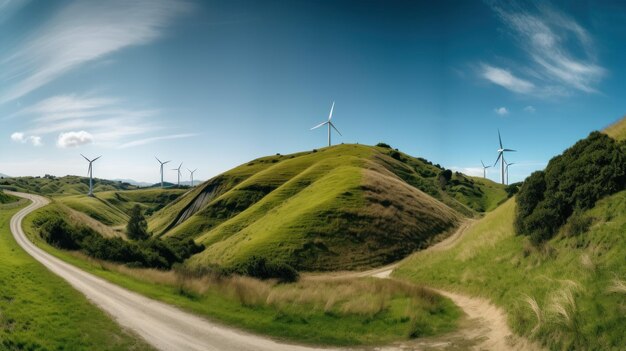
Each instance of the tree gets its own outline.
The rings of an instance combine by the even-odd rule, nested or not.
[[[452,176],[452,171],[448,169],[441,171],[438,176],[439,183],[442,189],[445,188],[449,181],[451,180]]]
[[[140,205],[135,205],[131,210],[129,221],[126,228],[127,232],[128,238],[132,240],[143,240],[148,239],[149,235],[147,231],[147,222],[145,218],[142,213]]]

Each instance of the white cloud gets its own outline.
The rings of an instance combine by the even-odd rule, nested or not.
[[[529,105],[524,108],[525,113],[526,112],[531,113],[535,113],[536,111],[536,110],[533,106]]]
[[[71,132],[61,133],[58,138],[57,142],[57,146],[61,148],[67,148],[76,147],[93,143],[94,139],[92,135],[85,131],[80,131],[76,132],[72,131]]]
[[[516,38],[522,50],[527,53],[530,63],[519,65],[517,72],[524,72],[528,76],[524,78],[515,77],[507,70],[500,68],[487,74],[487,70],[483,68],[482,76],[491,81],[517,93],[541,96],[568,95],[575,91],[590,93],[597,92],[596,86],[606,74],[606,69],[598,64],[591,35],[579,24],[572,18],[545,5],[540,5],[535,9],[504,3],[494,3],[493,9],[504,24],[511,30],[511,34]],[[528,83],[520,86],[520,82]]]
[[[186,134],[178,134],[161,136],[142,139],[133,141],[120,145],[119,148],[121,149],[133,147],[147,144],[162,140],[176,139],[187,138],[192,137],[198,135],[194,133],[188,133]]]
[[[499,115],[502,116],[509,114],[509,111],[505,108],[507,107],[500,107],[495,109],[494,108],[494,112]]]
[[[460,167],[454,166],[449,168],[451,169],[451,170],[465,174],[470,176],[481,177],[483,176],[483,168],[479,167]]]
[[[97,60],[127,47],[146,44],[159,37],[164,27],[176,16],[182,13],[189,7],[187,3],[168,0],[147,0],[131,1],[116,0],[112,1],[76,1],[66,6],[21,44],[11,55],[0,60],[0,85],[7,88],[0,90],[0,104],[19,98],[88,62]]]
[[[11,136],[11,140],[15,142],[22,142],[22,143],[26,141],[26,139],[24,133],[20,132],[14,132]]]
[[[482,65],[482,76],[493,83],[501,86],[505,88],[514,92],[521,93],[528,93],[532,92],[535,87],[533,83],[522,79],[515,76],[508,71],[504,69],[488,65]]]
[[[29,142],[34,146],[41,146],[43,145],[41,136],[30,135],[32,136],[26,136],[24,133],[20,132],[14,132],[10,137],[12,141],[20,143],[25,143]]]

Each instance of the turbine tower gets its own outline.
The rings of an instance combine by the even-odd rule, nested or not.
[[[498,158],[497,158],[495,163],[494,164],[494,168],[497,164],[499,160],[500,161],[501,159],[500,165],[501,163],[501,184],[505,185],[505,164],[506,162],[504,158],[504,153],[507,152],[515,152],[516,150],[504,148],[502,143],[501,136],[499,131],[498,129],[499,143],[500,148],[497,150],[498,154]]]
[[[171,170],[176,170],[177,172],[178,179],[177,184],[179,187],[180,185],[180,181],[181,173],[180,169],[181,169],[183,163],[181,161],[181,163],[178,168],[173,169]]]
[[[492,167],[490,166],[485,166],[484,162],[481,159],[481,163],[483,168],[483,178],[487,179],[486,178],[486,169]]]
[[[172,161],[166,161],[164,162],[160,161],[155,155],[156,160],[160,163],[160,168],[161,184],[161,188],[163,188],[164,187],[163,182],[163,178],[164,174],[163,169],[164,165]]]
[[[195,186],[194,185],[194,177],[193,179],[194,174],[197,170],[198,169],[194,169],[192,172],[189,168],[188,171],[190,172],[191,182],[191,187]]]
[[[92,160],[89,160],[88,158],[81,154],[82,157],[89,162],[88,172],[89,178],[89,191],[87,195],[91,197],[94,197],[93,192],[93,172],[92,164],[102,156],[99,156],[96,158]]]
[[[509,185],[509,179],[508,170],[509,166],[516,164],[514,162],[508,163],[504,162],[506,163],[505,171],[506,175],[506,185]]]
[[[310,129],[313,130],[326,125],[328,126],[328,146],[331,146],[331,126],[341,137],[342,135],[339,131],[331,121],[335,102],[333,101],[329,115],[328,120]]]

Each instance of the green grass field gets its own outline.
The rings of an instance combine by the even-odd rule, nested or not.
[[[123,330],[114,322],[84,297],[61,279],[51,273],[22,250],[14,240],[9,230],[9,222],[12,215],[17,212],[24,202],[19,205],[0,205],[0,350],[151,350],[144,342]]]
[[[252,256],[263,256],[275,262],[288,264],[300,270],[354,269],[377,266],[397,260],[416,250],[426,247],[439,237],[454,229],[462,216],[473,216],[478,212],[491,210],[506,197],[503,187],[490,181],[469,177],[456,172],[445,189],[440,186],[437,177],[441,169],[425,160],[412,157],[389,148],[358,145],[339,145],[328,148],[290,155],[276,155],[255,160],[235,168],[203,184],[164,208],[149,220],[149,228],[159,235],[194,238],[208,248],[188,262],[193,267],[212,265],[234,266],[250,260]]]
[[[170,271],[161,271],[149,269],[132,269],[124,266],[87,259],[84,255],[56,249],[48,245],[40,239],[33,228],[33,219],[37,217],[37,211],[25,218],[24,227],[30,238],[39,246],[54,255],[85,270],[126,288],[218,321],[254,332],[295,341],[316,344],[343,345],[380,344],[410,339],[411,337],[435,335],[454,330],[461,311],[448,300],[412,285],[373,279],[363,279],[344,281],[311,282],[307,281],[289,284],[279,284],[242,277],[225,278],[207,277],[193,278]],[[44,208],[38,211],[49,211],[51,208]]]
[[[454,247],[446,251],[417,253],[405,262],[394,272],[394,276],[431,286],[460,291],[468,294],[486,297],[504,309],[508,315],[509,323],[517,333],[539,341],[551,349],[623,350],[626,346],[626,228],[626,190],[599,201],[587,214],[595,219],[589,231],[578,236],[569,237],[562,233],[540,248],[530,245],[525,237],[515,235],[513,228],[515,201],[511,199],[471,227],[464,236]]]

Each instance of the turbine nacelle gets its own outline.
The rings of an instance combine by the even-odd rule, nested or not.
[[[335,102],[333,101],[329,115],[328,120],[319,124],[311,129],[312,130],[319,128],[326,125],[328,126],[328,146],[331,146],[331,128],[335,130],[341,137],[342,135],[332,122],[332,118],[334,107]]]

